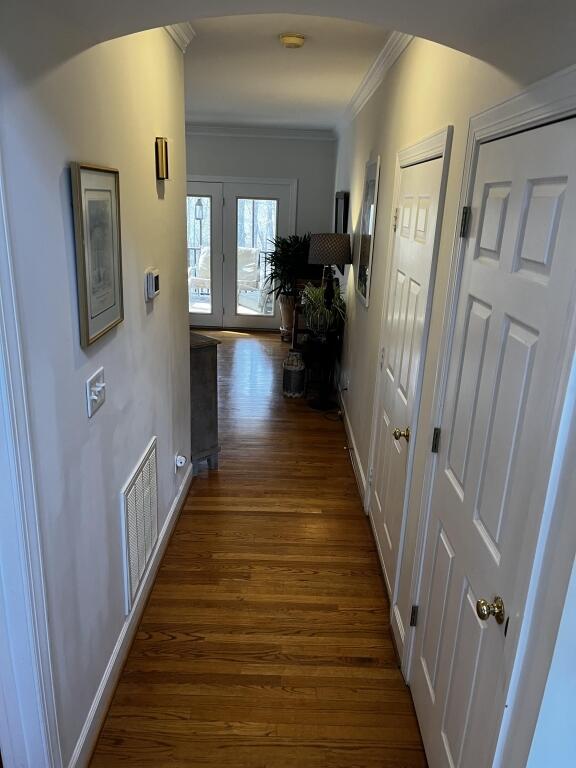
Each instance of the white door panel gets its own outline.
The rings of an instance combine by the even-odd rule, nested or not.
[[[548,485],[557,418],[558,378],[568,323],[574,312],[576,215],[576,121],[570,120],[484,144],[479,149],[472,204],[473,228],[465,250],[443,410],[440,449],[434,477],[424,557],[421,618],[416,635],[416,658],[412,680],[412,691],[431,768],[489,768],[492,762],[515,652],[535,543]],[[477,599],[492,601],[496,595],[502,596],[511,624],[480,620],[476,611]]]
[[[218,327],[222,325],[223,292],[222,259],[223,246],[222,233],[223,184],[215,182],[187,182],[187,231],[188,263],[189,325]]]
[[[394,440],[393,428],[410,429],[414,440],[417,413],[418,386],[423,344],[423,336],[429,302],[429,293],[443,166],[443,158],[436,159],[403,168],[401,174],[387,315],[384,331],[385,352],[381,374],[377,429],[370,508],[389,592],[393,594],[399,553],[407,479],[408,443],[405,439]]]
[[[279,306],[269,291],[270,286],[267,280],[268,265],[266,256],[273,248],[272,241],[275,236],[287,236],[292,233],[290,219],[290,184],[267,184],[259,182],[236,182],[224,184],[225,205],[224,210],[224,323],[225,327],[278,328],[280,324]]]

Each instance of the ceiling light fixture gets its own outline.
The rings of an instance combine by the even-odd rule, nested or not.
[[[279,35],[279,39],[281,43],[285,48],[290,49],[295,49],[300,48],[304,45],[305,39],[306,39],[304,35],[295,33],[284,33]]]

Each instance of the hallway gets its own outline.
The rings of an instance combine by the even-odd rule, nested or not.
[[[91,763],[93,768],[215,766],[241,768],[424,768],[426,764],[410,696],[397,665],[389,631],[389,608],[369,524],[363,512],[347,451],[343,423],[309,409],[304,401],[285,400],[281,393],[281,362],[287,350],[276,335],[219,332],[219,363],[221,454],[219,471],[195,479],[160,570]]]

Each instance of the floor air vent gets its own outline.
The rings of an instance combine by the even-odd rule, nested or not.
[[[122,491],[122,514],[124,549],[126,605],[126,614],[130,612],[135,597],[158,538],[158,519],[156,438],[153,438],[142,458]]]

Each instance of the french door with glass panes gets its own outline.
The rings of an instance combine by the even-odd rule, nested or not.
[[[222,239],[223,183],[208,183],[188,182],[187,195],[187,237],[188,271],[189,317],[191,325],[206,326],[222,326],[223,307],[222,258]]]
[[[270,182],[233,180],[215,181],[195,181],[188,181],[187,210],[189,315],[191,325],[200,326],[235,328],[277,328],[279,324],[279,308],[270,289],[268,255],[273,249],[273,239],[278,236],[286,236],[294,232],[295,184],[289,181]]]

